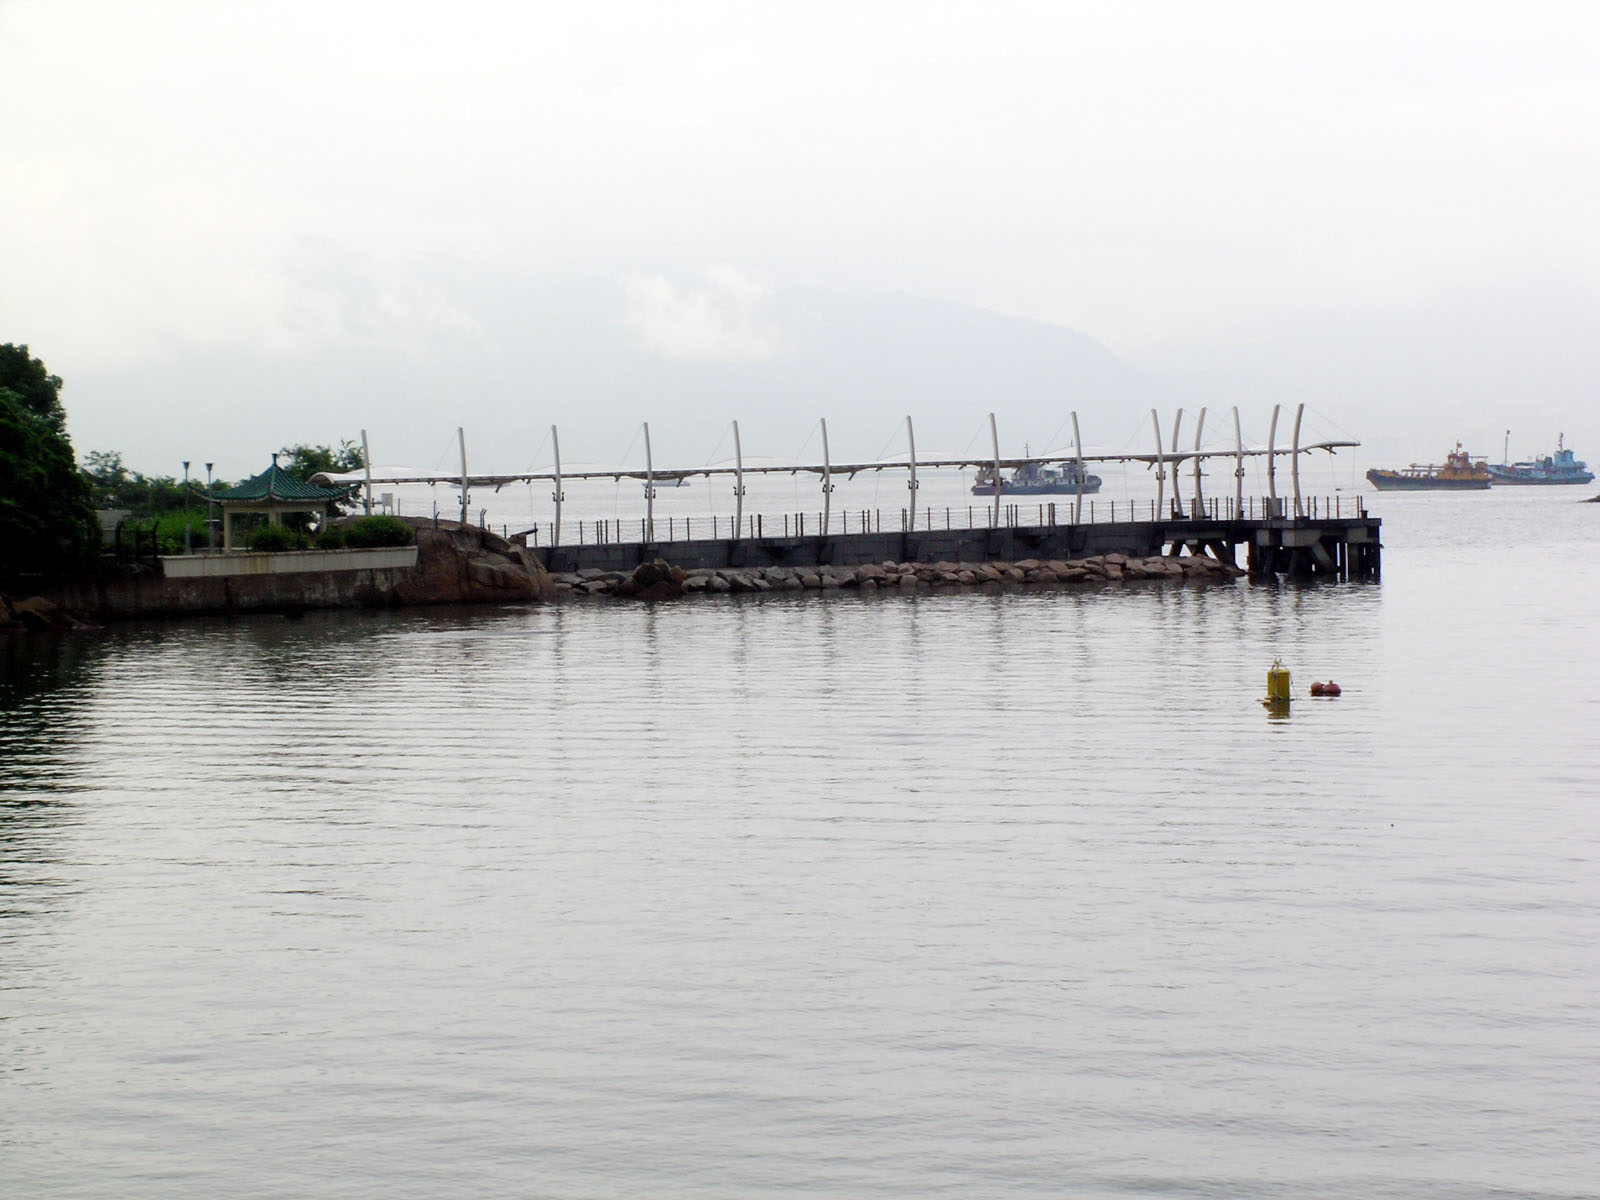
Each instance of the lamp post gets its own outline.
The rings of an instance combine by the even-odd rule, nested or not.
[[[189,474],[190,460],[184,460],[182,464],[184,471],[184,510],[185,536],[184,541],[186,554],[192,553],[192,532],[189,520]]]
[[[207,512],[208,534],[208,552],[215,552],[215,529],[213,513],[213,503],[211,495],[212,489],[212,474],[213,462],[206,462],[205,466],[207,474],[207,489],[208,503]]]

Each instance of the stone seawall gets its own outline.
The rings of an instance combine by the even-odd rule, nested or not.
[[[535,551],[553,576],[584,570],[627,572],[660,556],[686,569],[703,569],[866,565],[885,562],[1006,562],[1080,559],[1115,553],[1138,557],[1158,556],[1171,535],[1163,524],[1150,522],[1108,522],[1103,524],[1027,526],[944,530],[888,531],[804,537],[767,536],[733,539],[701,539],[649,544],[636,542],[544,548]]]
[[[1025,559],[1015,562],[884,562],[880,564],[810,566],[806,567],[685,568],[661,559],[642,564],[629,573],[591,568],[551,576],[558,595],[583,597],[660,598],[683,595],[850,589],[913,591],[922,588],[1059,586],[1098,582],[1118,583],[1137,580],[1228,581],[1246,573],[1231,563],[1202,555],[1139,557],[1116,553],[1084,559],[1064,560]]]

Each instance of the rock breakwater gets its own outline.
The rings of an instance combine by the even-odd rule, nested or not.
[[[683,595],[713,595],[853,589],[864,592],[951,589],[970,587],[1017,588],[1129,583],[1139,581],[1226,582],[1246,573],[1235,565],[1202,555],[1139,557],[1114,553],[1081,559],[1061,560],[1026,559],[1015,562],[888,562],[855,566],[784,566],[683,569],[658,559],[627,572],[592,569],[550,575],[555,597],[662,598]]]

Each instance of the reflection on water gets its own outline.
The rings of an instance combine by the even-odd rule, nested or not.
[[[1588,796],[1600,755],[1586,731],[1600,694],[1581,653],[1595,584],[1589,516],[1505,501],[1462,529],[1459,506],[1397,505],[1388,517],[1383,585],[1104,588],[1057,592],[743,597],[682,603],[208,620],[6,647],[0,694],[0,910],[8,1193],[31,1196],[660,1195],[1583,1195],[1596,1175],[1595,859],[1600,825]],[[1292,719],[1275,721],[1259,702],[1274,657],[1296,672]],[[1530,543],[1534,521],[1549,552],[1515,572],[1497,567],[1485,545]],[[1310,679],[1342,682],[1340,701],[1311,702]]]

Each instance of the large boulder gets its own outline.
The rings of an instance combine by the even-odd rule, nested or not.
[[[28,632],[37,633],[89,628],[89,624],[46,597],[34,595],[20,599],[0,598],[0,635],[15,632]]]
[[[626,578],[617,585],[615,592],[616,596],[652,600],[673,598],[684,594],[687,573],[660,558],[641,564]]]
[[[14,620],[25,628],[36,632],[61,627],[63,615],[59,607],[49,600],[39,596],[31,596],[13,602],[9,605]]]
[[[526,600],[554,600],[559,594],[555,581],[528,549],[475,526],[417,518],[407,520],[417,532],[418,561],[410,576],[395,587],[395,599],[403,605],[421,605]],[[586,570],[578,575],[586,583],[591,576]]]

